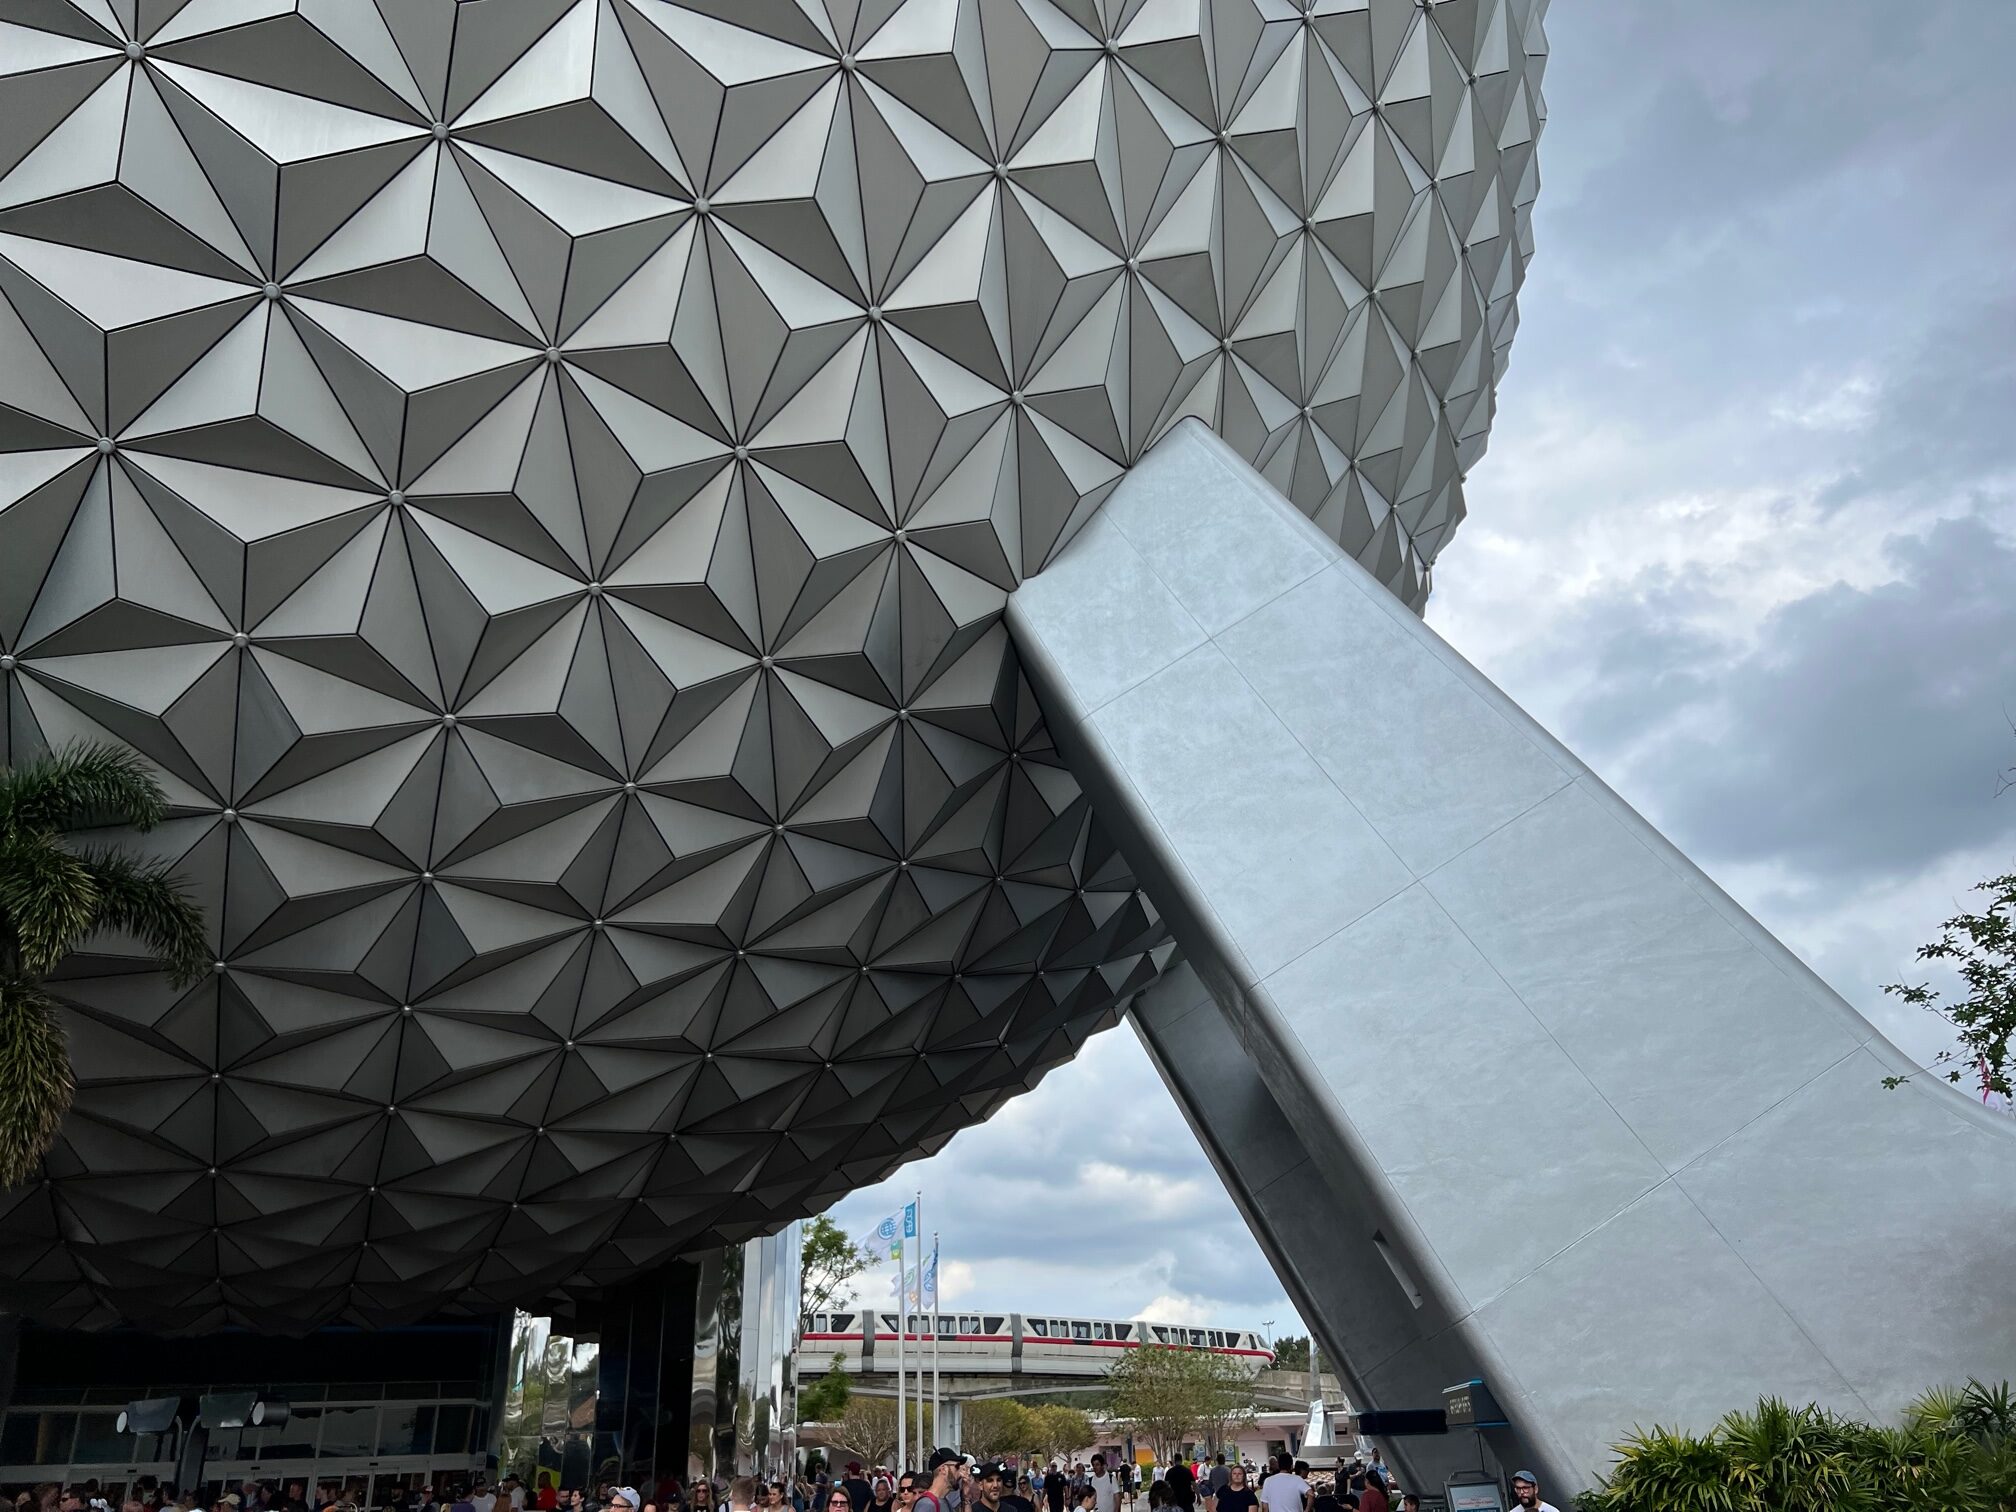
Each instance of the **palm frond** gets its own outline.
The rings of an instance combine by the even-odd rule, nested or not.
[[[188,986],[211,965],[212,955],[202,914],[168,862],[144,861],[111,846],[84,847],[76,854],[94,884],[97,895],[97,924],[122,929],[138,937],[163,964],[173,986]]]
[[[32,983],[18,978],[0,978],[0,1190],[27,1182],[51,1144],[74,1093],[65,1037],[55,1002]]]
[[[0,773],[0,834],[12,832],[56,833],[85,828],[125,824],[144,831],[159,823],[168,811],[165,796],[144,758],[128,747],[80,742]]]
[[[0,838],[0,915],[11,930],[19,970],[35,978],[51,969],[94,927],[101,897],[85,859],[40,836],[16,834]]]

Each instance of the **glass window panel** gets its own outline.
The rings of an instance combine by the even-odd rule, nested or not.
[[[293,1404],[290,1420],[284,1427],[262,1430],[258,1454],[262,1461],[314,1458],[322,1408],[301,1406]]]
[[[68,1462],[74,1433],[76,1414],[65,1411],[54,1412],[16,1409],[8,1413],[0,1427],[0,1462],[15,1464],[63,1464]]]
[[[433,1454],[439,1457],[469,1454],[470,1432],[473,1408],[466,1405],[442,1404],[437,1413]]]
[[[435,1407],[430,1403],[387,1403],[382,1411],[377,1452],[380,1456],[424,1455],[431,1453]]]
[[[1079,1340],[1087,1340],[1092,1336],[1089,1322],[1077,1321],[1072,1324],[1072,1338]]]
[[[124,1463],[129,1461],[138,1443],[137,1436],[120,1433],[116,1426],[118,1413],[109,1411],[88,1411],[79,1414],[76,1444],[71,1455],[72,1462],[92,1464]]]
[[[368,1457],[376,1452],[378,1408],[374,1407],[332,1407],[324,1409],[319,1449],[320,1457]]]

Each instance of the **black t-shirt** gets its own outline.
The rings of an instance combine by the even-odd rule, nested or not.
[[[1216,1493],[1217,1512],[1254,1512],[1258,1504],[1258,1497],[1252,1488],[1233,1489],[1229,1485]]]
[[[1043,1486],[1046,1499],[1053,1510],[1063,1508],[1067,1485],[1065,1476],[1059,1471],[1053,1469],[1044,1478]]]
[[[1030,1501],[1013,1494],[1003,1494],[999,1506],[999,1512],[1035,1512],[1033,1505]]]
[[[869,1482],[861,1477],[848,1477],[839,1484],[846,1491],[855,1512],[864,1512],[873,1499],[873,1491]]]

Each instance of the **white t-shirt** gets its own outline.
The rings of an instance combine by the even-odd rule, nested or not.
[[[496,1499],[494,1493],[486,1490],[471,1497],[470,1501],[476,1512],[493,1512]]]
[[[516,1485],[510,1491],[510,1504],[514,1512],[522,1512],[526,1502],[526,1491],[522,1485]]]
[[[1115,1512],[1118,1506],[1120,1491],[1118,1479],[1112,1472],[1087,1476],[1087,1483],[1095,1495],[1095,1512]]]
[[[1282,1471],[1268,1476],[1259,1489],[1259,1504],[1267,1512],[1304,1512],[1309,1489],[1308,1481],[1290,1471]]]

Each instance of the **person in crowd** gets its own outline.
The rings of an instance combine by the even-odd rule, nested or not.
[[[1078,1512],[1094,1512],[1096,1504],[1096,1495],[1088,1484],[1077,1491],[1077,1504]]]
[[[1559,1512],[1554,1506],[1541,1498],[1537,1478],[1531,1470],[1522,1469],[1515,1472],[1512,1478],[1511,1487],[1516,1503],[1525,1512]]]
[[[1421,1512],[1422,1506],[1420,1492],[1404,1492],[1401,1499],[1403,1512]]]
[[[852,1512],[852,1503],[847,1491],[836,1485],[828,1494],[825,1504],[825,1512]]]
[[[606,1506],[609,1512],[641,1512],[641,1495],[634,1487],[620,1486],[611,1486],[608,1491]]]
[[[729,1512],[756,1512],[759,1488],[756,1478],[749,1476],[737,1476],[730,1480],[727,1493]]]
[[[1216,1499],[1216,1512],[1257,1512],[1258,1496],[1247,1483],[1247,1473],[1243,1464],[1233,1464],[1227,1468],[1227,1480],[1223,1489],[1218,1492]]]
[[[1067,1480],[1059,1464],[1053,1460],[1043,1477],[1043,1496],[1048,1512],[1064,1512],[1068,1485]]]
[[[997,1460],[980,1465],[975,1472],[975,1494],[980,1507],[986,1512],[1034,1512],[1033,1501],[1026,1495],[1027,1477],[1017,1480],[1017,1492],[1009,1489],[1010,1478],[1005,1466]]]
[[[1378,1469],[1368,1467],[1363,1474],[1363,1485],[1357,1489],[1360,1512],[1391,1512],[1391,1506],[1384,1478]]]
[[[911,1472],[905,1471],[896,1475],[895,1505],[898,1512],[912,1512],[920,1487],[921,1477]]]
[[[962,1499],[966,1491],[967,1469],[965,1458],[958,1450],[941,1446],[931,1454],[927,1467],[928,1483],[919,1491],[914,1504],[918,1512],[946,1512],[948,1497],[956,1501]]]
[[[1264,1480],[1258,1492],[1261,1508],[1266,1512],[1310,1512],[1311,1489],[1306,1478],[1291,1468],[1292,1463],[1285,1454],[1276,1461],[1277,1469]]]
[[[1187,1465],[1179,1463],[1170,1467],[1164,1475],[1165,1504],[1175,1512],[1196,1512],[1196,1484],[1194,1474]]]
[[[1216,1454],[1208,1476],[1213,1498],[1224,1490],[1229,1480],[1229,1470],[1225,1455],[1222,1451]]]
[[[1118,1512],[1121,1491],[1118,1476],[1109,1472],[1104,1453],[1095,1453],[1092,1458],[1090,1473],[1086,1480],[1086,1488],[1093,1493],[1096,1512]]]
[[[850,1499],[851,1512],[866,1512],[873,1499],[872,1486],[862,1473],[862,1467],[859,1461],[850,1461],[845,1468],[845,1475],[839,1484]]]
[[[894,1512],[895,1502],[895,1485],[891,1477],[877,1474],[872,1484],[871,1512]]]
[[[538,1475],[534,1502],[538,1512],[557,1512],[560,1500],[558,1487],[554,1478],[550,1473]]]

